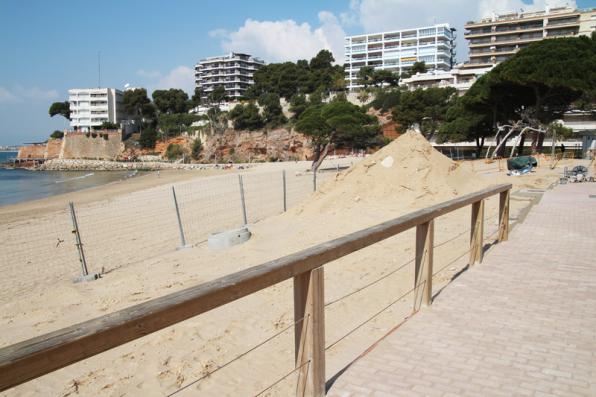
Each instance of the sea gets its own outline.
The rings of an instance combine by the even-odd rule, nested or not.
[[[0,206],[18,203],[52,196],[102,185],[108,183],[129,178],[137,175],[137,171],[103,171],[99,172],[83,171],[33,171],[21,169],[10,169],[0,168]],[[3,163],[16,156],[18,152],[0,152],[0,163]]]

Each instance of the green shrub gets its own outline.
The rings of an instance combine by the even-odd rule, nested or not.
[[[59,139],[63,138],[64,134],[62,131],[56,130],[50,135],[50,138],[55,139]]]
[[[155,129],[147,128],[142,131],[140,135],[139,142],[140,146],[143,148],[155,148],[155,146],[157,139],[157,132]]]
[[[176,144],[169,144],[166,150],[165,157],[170,160],[175,160],[180,158],[184,155],[184,151],[182,147],[180,145]]]
[[[201,152],[202,150],[203,149],[201,140],[198,137],[193,143],[192,147],[191,148],[191,156],[194,160],[198,160]]]

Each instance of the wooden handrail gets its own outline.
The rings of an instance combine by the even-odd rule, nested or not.
[[[500,184],[404,215],[394,219],[306,249],[290,255],[228,275],[206,283],[176,292],[103,316],[8,346],[0,349],[0,391],[4,390],[116,347],[236,300],[286,280],[307,274],[327,263],[393,236],[413,227],[429,223],[437,217],[471,204],[476,204],[493,195],[508,192],[512,184]],[[301,295],[324,296],[316,291],[308,292],[308,287]],[[297,299],[295,281],[295,303],[308,304],[306,299]],[[500,220],[501,227],[508,227],[507,220]],[[300,307],[297,311],[304,313],[309,310]],[[320,343],[320,335],[312,340]],[[510,196],[501,194],[501,200]],[[303,289],[307,283],[299,283]],[[509,214],[504,209],[500,214]],[[309,304],[317,306],[321,302]],[[311,323],[319,324],[317,319]],[[323,283],[313,283],[318,286]]]

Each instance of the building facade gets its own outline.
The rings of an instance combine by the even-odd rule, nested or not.
[[[92,88],[90,89],[73,89],[69,90],[69,100],[71,116],[71,120],[70,124],[74,129],[86,132],[100,126],[105,122],[118,123],[125,118],[125,115],[122,103],[123,97],[123,93],[119,90],[111,88]]]
[[[450,28],[449,24],[438,24],[433,26],[345,37],[345,66],[347,87],[352,92],[360,87],[357,74],[360,68],[364,66],[371,66],[377,69],[385,69],[400,74],[412,67],[413,63],[424,61],[429,70],[449,70],[454,66],[455,50],[455,29]]]
[[[478,78],[491,70],[493,66],[482,68],[455,68],[449,71],[437,70],[426,73],[412,75],[411,77],[400,80],[400,85],[405,86],[408,90],[425,89],[431,87],[441,87],[439,88],[451,87],[455,88],[460,96],[464,94],[474,83]]]
[[[566,7],[559,7],[537,12],[500,14],[477,22],[468,22],[465,26],[466,31],[464,37],[468,40],[470,60],[463,67],[472,68],[485,67],[497,64],[513,56],[516,52],[532,43],[546,38],[569,37],[580,35],[589,35],[596,30],[596,10],[578,10]]]
[[[265,65],[265,61],[247,54],[237,53],[232,53],[222,56],[212,57],[200,60],[195,67],[195,81],[196,87],[202,89],[207,96],[216,86],[223,85],[229,98],[238,98],[244,96],[244,93],[249,86],[254,84],[253,75],[256,70]]]

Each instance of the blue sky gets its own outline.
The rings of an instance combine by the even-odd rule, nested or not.
[[[491,12],[544,7],[544,2],[567,3],[581,7],[596,7],[596,0],[433,0],[402,0],[254,1],[120,0],[104,0],[100,2],[74,1],[6,1],[0,1],[0,122],[0,145],[43,140],[55,129],[65,129],[69,124],[60,117],[50,118],[46,111],[52,102],[67,99],[67,89],[97,86],[97,53],[101,52],[101,85],[121,89],[125,83],[150,89],[174,87],[192,91],[192,67],[200,58],[225,53],[231,50],[249,52],[270,62],[310,57],[322,47],[330,48],[341,62],[343,35],[404,28],[446,22],[458,28],[461,36],[463,23]],[[459,61],[466,60],[467,50],[464,40],[460,39],[458,53]]]

